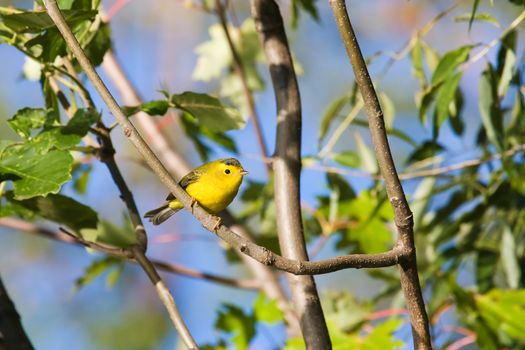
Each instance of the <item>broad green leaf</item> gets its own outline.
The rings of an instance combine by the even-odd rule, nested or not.
[[[279,322],[283,320],[283,315],[277,304],[276,300],[267,300],[263,293],[259,293],[254,305],[254,311],[255,317],[258,322],[273,323]]]
[[[93,65],[98,66],[102,63],[104,55],[111,48],[111,33],[109,24],[106,23],[99,20],[92,23],[86,23],[86,29],[83,31],[86,33],[83,37],[81,44],[86,54]]]
[[[393,334],[403,323],[401,319],[391,318],[375,327],[366,338],[359,348],[365,350],[388,349],[394,349],[402,347],[404,345],[402,341],[396,340],[393,336]]]
[[[23,138],[28,139],[31,135],[33,130],[40,129],[47,123],[49,119],[48,112],[41,108],[24,108],[17,111],[15,115],[7,121],[12,129]]]
[[[236,346],[235,349],[246,349],[251,340],[255,335],[255,317],[252,315],[247,315],[243,310],[236,306],[231,304],[223,304],[215,324],[216,329],[223,331],[227,333],[233,334],[232,341]]]
[[[223,28],[218,23],[209,27],[210,40],[203,43],[196,47],[194,52],[198,54],[198,57],[196,65],[191,78],[195,80],[209,81],[220,77],[223,72],[230,64],[232,59],[230,50],[227,43]]]
[[[74,115],[62,129],[63,134],[73,134],[81,136],[85,136],[88,132],[91,126],[95,123],[99,121],[101,116],[96,110],[92,109],[78,109]]]
[[[516,250],[516,244],[514,236],[509,226],[505,225],[502,236],[500,249],[501,253],[501,258],[507,282],[510,288],[517,289],[519,285],[521,274],[521,270],[520,268]]]
[[[434,125],[435,137],[436,139],[440,128],[444,121],[449,118],[449,114],[450,106],[453,102],[462,76],[461,71],[447,78],[439,88],[436,98],[435,114]]]
[[[357,168],[361,165],[361,161],[360,157],[354,152],[349,150],[348,151],[344,151],[339,153],[334,154],[331,156],[333,160],[342,165],[345,166],[352,168]]]
[[[153,101],[149,101],[137,106],[126,106],[122,108],[125,115],[129,117],[141,111],[142,111],[152,116],[162,116],[166,114],[170,106],[169,101],[165,100],[155,100]]]
[[[105,220],[99,220],[96,228],[85,228],[79,231],[74,232],[87,241],[102,243],[124,248],[130,246],[136,242],[135,230],[131,225],[127,216],[126,217],[125,225],[123,227],[119,227]]]
[[[447,53],[442,57],[432,76],[431,83],[433,86],[437,85],[441,83],[452,76],[456,70],[462,63],[466,61],[473,46],[471,45],[466,45],[454,50]]]
[[[482,74],[480,79],[479,88],[479,108],[483,125],[489,141],[494,145],[499,152],[503,151],[504,146],[503,129],[503,117],[499,105],[499,101],[497,97],[497,83],[495,79],[493,70],[491,65],[489,64]]]
[[[327,133],[330,128],[331,124],[336,117],[338,117],[344,107],[349,104],[350,97],[347,95],[343,95],[333,100],[325,111],[321,119],[319,130],[318,142],[319,148]]]
[[[46,11],[24,11],[24,12],[12,14],[0,14],[0,16],[7,27],[18,33],[38,33],[51,28],[55,27],[55,25],[49,16]],[[93,19],[96,15],[98,11],[94,10],[63,10],[62,13],[69,25],[73,26],[78,23],[87,20]]]
[[[176,94],[171,96],[171,101],[176,108],[186,111],[196,119],[200,125],[204,126],[212,132],[221,132],[233,129],[239,129],[245,126],[245,121],[239,111],[233,108],[224,106],[217,98],[205,94],[189,92],[185,92],[181,94]]]
[[[89,207],[80,203],[69,197],[59,194],[50,194],[45,197],[38,196],[23,200],[18,200],[13,197],[13,193],[9,192],[6,196],[10,202],[15,203],[31,211],[38,216],[65,226],[77,231],[86,228],[96,228],[98,221],[97,213]]]
[[[378,172],[378,168],[376,159],[374,154],[372,150],[368,147],[359,133],[354,133],[355,143],[356,141],[357,153],[359,154],[361,161],[361,167],[366,171],[370,173],[374,174]]]
[[[21,146],[17,145],[6,148],[0,155],[0,174],[6,174],[14,176],[13,180],[15,197],[17,199],[25,199],[37,196],[44,196],[50,193],[57,193],[65,182],[71,179],[71,171],[73,159],[69,152],[60,150],[53,150],[44,154],[38,153],[30,144]]]

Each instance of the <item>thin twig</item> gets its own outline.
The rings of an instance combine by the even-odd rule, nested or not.
[[[121,191],[122,197],[129,211],[131,220],[135,227],[137,239],[137,244],[131,248],[135,258],[150,278],[152,282],[156,287],[158,293],[165,306],[176,329],[186,345],[190,349],[197,349],[198,347],[188,330],[175,304],[173,299],[167,290],[150,261],[146,258],[144,253],[147,246],[147,241],[145,231],[141,223],[141,219],[131,194],[122,179],[118,179],[119,172],[109,166],[116,184]],[[45,5],[49,15],[61,33],[69,47],[103,99],[110,109],[112,113],[126,129],[124,133],[143,147],[141,149],[146,151],[150,157],[154,158],[168,176],[167,172],[162,166],[120,109],[113,97],[109,92],[96,72],[93,66],[85,54],[65,20],[56,3],[56,0],[48,0]]]
[[[302,124],[301,103],[295,71],[279,7],[274,0],[251,0],[251,11],[260,40],[267,59],[276,99],[277,120],[275,153],[273,159],[273,163],[275,187],[274,195],[276,207],[278,237],[281,251],[284,257],[300,260],[305,264],[309,264],[303,230],[300,197],[301,147],[301,130]],[[331,349],[331,343],[315,282],[312,276],[297,276],[287,275],[295,308],[300,320],[301,328],[306,347],[310,349]]]
[[[369,126],[379,167],[385,182],[386,191],[394,212],[394,219],[398,232],[396,247],[406,252],[407,259],[400,260],[400,279],[410,317],[415,349],[432,349],[428,317],[426,312],[417,270],[415,244],[414,246],[413,216],[411,212],[395,167],[387,136],[382,109],[376,92],[349,18],[344,0],[329,0],[349,59],[368,114]]]
[[[233,60],[233,66],[235,71],[239,77],[248,108],[250,117],[254,126],[257,141],[263,158],[268,158],[268,152],[261,126],[259,117],[256,110],[253,92],[249,86],[245,69],[241,58],[236,48],[229,32],[224,6],[222,6],[221,0],[215,0],[216,13],[217,13],[231,52]],[[271,166],[267,163],[265,163],[267,172],[271,173]]]
[[[15,230],[60,242],[86,247],[98,251],[123,259],[127,261],[137,263],[125,249],[85,240],[69,231],[62,228],[59,232],[20,219],[12,218],[0,218],[0,226],[10,228]],[[237,288],[248,289],[260,289],[260,283],[252,279],[237,279],[221,276],[192,269],[182,265],[151,259],[151,261],[155,267],[166,272],[188,277],[216,283]]]

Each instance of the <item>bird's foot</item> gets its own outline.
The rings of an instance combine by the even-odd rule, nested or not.
[[[215,216],[216,222],[213,227],[212,229],[213,233],[214,231],[215,233],[221,224],[222,220],[220,217]]]
[[[198,201],[194,198],[192,196],[190,205],[191,209],[191,213],[194,214],[194,207],[196,203],[197,205]]]

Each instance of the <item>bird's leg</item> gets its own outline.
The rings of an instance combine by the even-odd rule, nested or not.
[[[216,222],[212,229],[213,232],[217,231],[217,230],[221,224],[222,220],[221,217],[214,216],[214,217],[216,220]]]
[[[195,204],[197,204],[198,203],[196,199],[192,197],[191,196],[191,201],[190,205],[191,209],[191,213],[194,214],[194,208]]]

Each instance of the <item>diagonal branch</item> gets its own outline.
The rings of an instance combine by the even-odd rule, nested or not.
[[[276,99],[277,118],[276,147],[273,162],[275,185],[275,198],[277,218],[277,228],[280,246],[284,257],[302,261],[304,264],[309,263],[303,231],[300,201],[301,143],[301,128],[302,120],[300,95],[294,68],[280,11],[274,0],[251,0],[251,11],[268,62]],[[331,349],[331,343],[313,276],[306,276],[288,275],[293,302],[300,319],[302,332],[307,348],[316,349]]]
[[[394,164],[387,136],[381,107],[374,87],[347,12],[345,0],[329,0],[345,47],[354,72],[355,78],[363,99],[368,116],[369,126],[376,155],[381,172],[384,179],[387,193],[394,211],[395,219],[398,235],[396,246],[406,252],[407,259],[400,260],[400,279],[411,321],[414,346],[418,349],[432,349],[429,328],[429,324],[417,271],[416,256],[413,227],[413,216],[407,201]]]
[[[276,275],[272,270],[238,251],[237,252],[244,263],[248,267],[259,282],[262,288],[268,297],[277,301],[279,307],[283,312],[288,328],[288,332],[293,335],[300,333],[298,320],[296,315],[289,304],[287,296]],[[156,151],[163,163],[167,166],[168,170],[178,178],[181,178],[191,171],[191,168],[185,159],[178,153],[170,147],[166,139],[149,116],[145,112],[140,112],[134,117],[144,133],[149,145]],[[138,105],[144,102],[140,97],[138,93],[125,74],[114,56],[113,52],[109,51],[104,57],[103,66],[107,75],[115,85],[125,103],[129,105]],[[228,210],[221,212],[222,222],[243,237],[251,241],[250,234],[245,227],[237,223],[235,219]]]
[[[121,197],[127,206],[137,239],[137,243],[129,248],[129,250],[148,276],[154,285],[160,298],[164,304],[175,327],[185,344],[190,349],[198,349],[197,345],[187,328],[177,308],[173,298],[151,262],[146,258],[145,253],[147,246],[147,237],[137,208],[131,193],[114,160],[114,153],[109,136],[109,131],[99,125],[99,131],[102,141],[106,143],[101,150],[109,154],[103,154],[101,160],[107,165],[114,180],[121,193]],[[103,99],[109,107],[115,117],[121,121],[123,120],[133,127],[126,118],[107,89],[102,82],[65,20],[57,5],[56,0],[48,0],[46,3],[46,8],[49,15],[61,33],[70,48],[73,52],[82,68],[86,71]],[[144,143],[139,134],[135,130],[134,137]],[[147,150],[153,155],[153,154],[146,145]],[[107,135],[103,133],[106,131]]]

